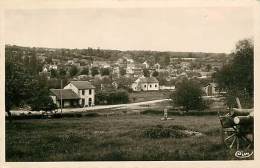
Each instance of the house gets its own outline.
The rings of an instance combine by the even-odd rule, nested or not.
[[[132,85],[133,92],[134,91],[152,91],[159,90],[159,81],[154,77],[141,77],[137,79]]]
[[[148,67],[149,69],[149,65],[146,60],[143,64],[147,70]]]
[[[207,96],[213,96],[217,94],[216,89],[216,84],[214,83],[210,83],[208,84],[202,88],[206,95]]]
[[[92,62],[91,67],[98,67],[107,68],[111,67],[109,63],[105,61],[93,61],[93,64]]]
[[[135,66],[134,64],[127,64],[126,73],[129,74],[133,74],[134,73],[133,68],[134,70]]]
[[[49,65],[49,70],[53,70],[51,69],[57,70],[58,68],[56,64],[52,64],[54,65]]]
[[[87,81],[71,81],[69,84],[64,87],[64,89],[70,89],[79,96],[80,100],[79,101],[79,105],[83,107],[88,106],[93,106],[95,101],[95,88],[92,84]]]
[[[55,105],[56,103],[57,107],[60,107],[61,103],[61,99],[62,101],[62,106],[65,107],[77,107],[79,104],[80,97],[73,91],[70,89],[50,89],[51,94],[50,96],[52,99]]]

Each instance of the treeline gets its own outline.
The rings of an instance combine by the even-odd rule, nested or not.
[[[97,49],[92,48],[88,47],[87,49],[78,49],[50,48],[46,48],[26,47],[22,47],[13,45],[6,45],[6,51],[10,51],[15,52],[13,51],[20,53],[20,56],[27,55],[31,53],[36,52],[37,56],[43,55],[49,58],[58,59],[64,62],[74,58],[83,59],[90,61],[115,61],[123,57],[132,58],[137,62],[142,63],[147,60],[149,64],[153,64],[158,63],[164,66],[168,65],[170,62],[170,58],[187,58],[185,57],[194,58],[200,58],[204,59],[208,57],[217,58],[217,60],[222,59],[226,59],[224,58],[228,55],[224,53],[214,53],[192,52],[175,52],[169,51],[165,52],[155,51],[130,50],[129,51],[111,50],[97,48]]]

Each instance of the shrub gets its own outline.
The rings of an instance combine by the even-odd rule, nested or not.
[[[174,105],[181,106],[182,106],[185,111],[187,112],[190,110],[198,109],[202,109],[204,106],[202,98],[202,95],[203,93],[199,84],[196,82],[192,80],[185,79],[180,82],[176,84],[176,92],[175,92],[169,96],[173,100],[174,104]]]
[[[164,128],[163,126],[159,125],[157,125],[157,126],[145,129],[144,132],[144,137],[155,139],[162,138],[181,138],[189,136],[181,131],[185,129],[184,127],[180,127],[176,126],[168,127]]]
[[[96,94],[96,99],[95,97],[96,103],[97,104],[118,104],[127,103],[129,100],[129,96],[127,91],[123,90],[118,90],[114,91],[114,90],[112,91],[102,91]]]

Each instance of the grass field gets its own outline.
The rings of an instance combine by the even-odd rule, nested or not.
[[[174,120],[160,121],[161,116],[157,115],[146,115],[122,115],[90,117],[73,118],[17,120],[12,123],[6,123],[6,161],[94,161],[103,160],[107,161],[126,160],[140,160],[144,161],[151,160],[223,160],[235,159],[223,146],[220,139],[220,124],[217,116],[170,116]],[[165,137],[153,138],[145,136],[144,131],[159,125],[162,127],[184,127],[188,129],[201,132],[204,136],[176,137]]]
[[[164,99],[168,99],[171,92],[169,91],[143,91],[139,92],[134,92],[129,94],[129,99],[130,103],[139,102],[149,101],[153,100]]]

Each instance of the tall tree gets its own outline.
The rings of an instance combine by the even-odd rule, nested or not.
[[[110,74],[110,70],[107,68],[101,68],[100,72],[101,70],[101,75],[104,76],[108,76]]]
[[[158,77],[159,75],[160,74],[156,71],[155,70],[152,74],[153,77]]]
[[[145,77],[150,77],[150,73],[148,69],[143,69],[143,73]]]
[[[99,68],[97,67],[92,67],[91,70],[91,74],[94,78],[94,76],[99,74]]]
[[[234,51],[230,56],[234,59],[231,59],[230,63],[226,65],[221,69],[214,74],[215,79],[218,84],[219,88],[227,92],[229,96],[234,97],[240,97],[241,99],[245,98],[245,101],[253,101],[254,89],[254,75],[253,66],[254,48],[253,41],[250,39],[245,39],[240,41],[236,44],[236,47]],[[234,103],[230,104],[231,105]]]
[[[82,75],[89,75],[89,68],[83,68],[81,72]]]
[[[70,76],[73,77],[76,75],[77,75],[77,74],[79,71],[77,67],[76,66],[72,66],[69,70]]]

